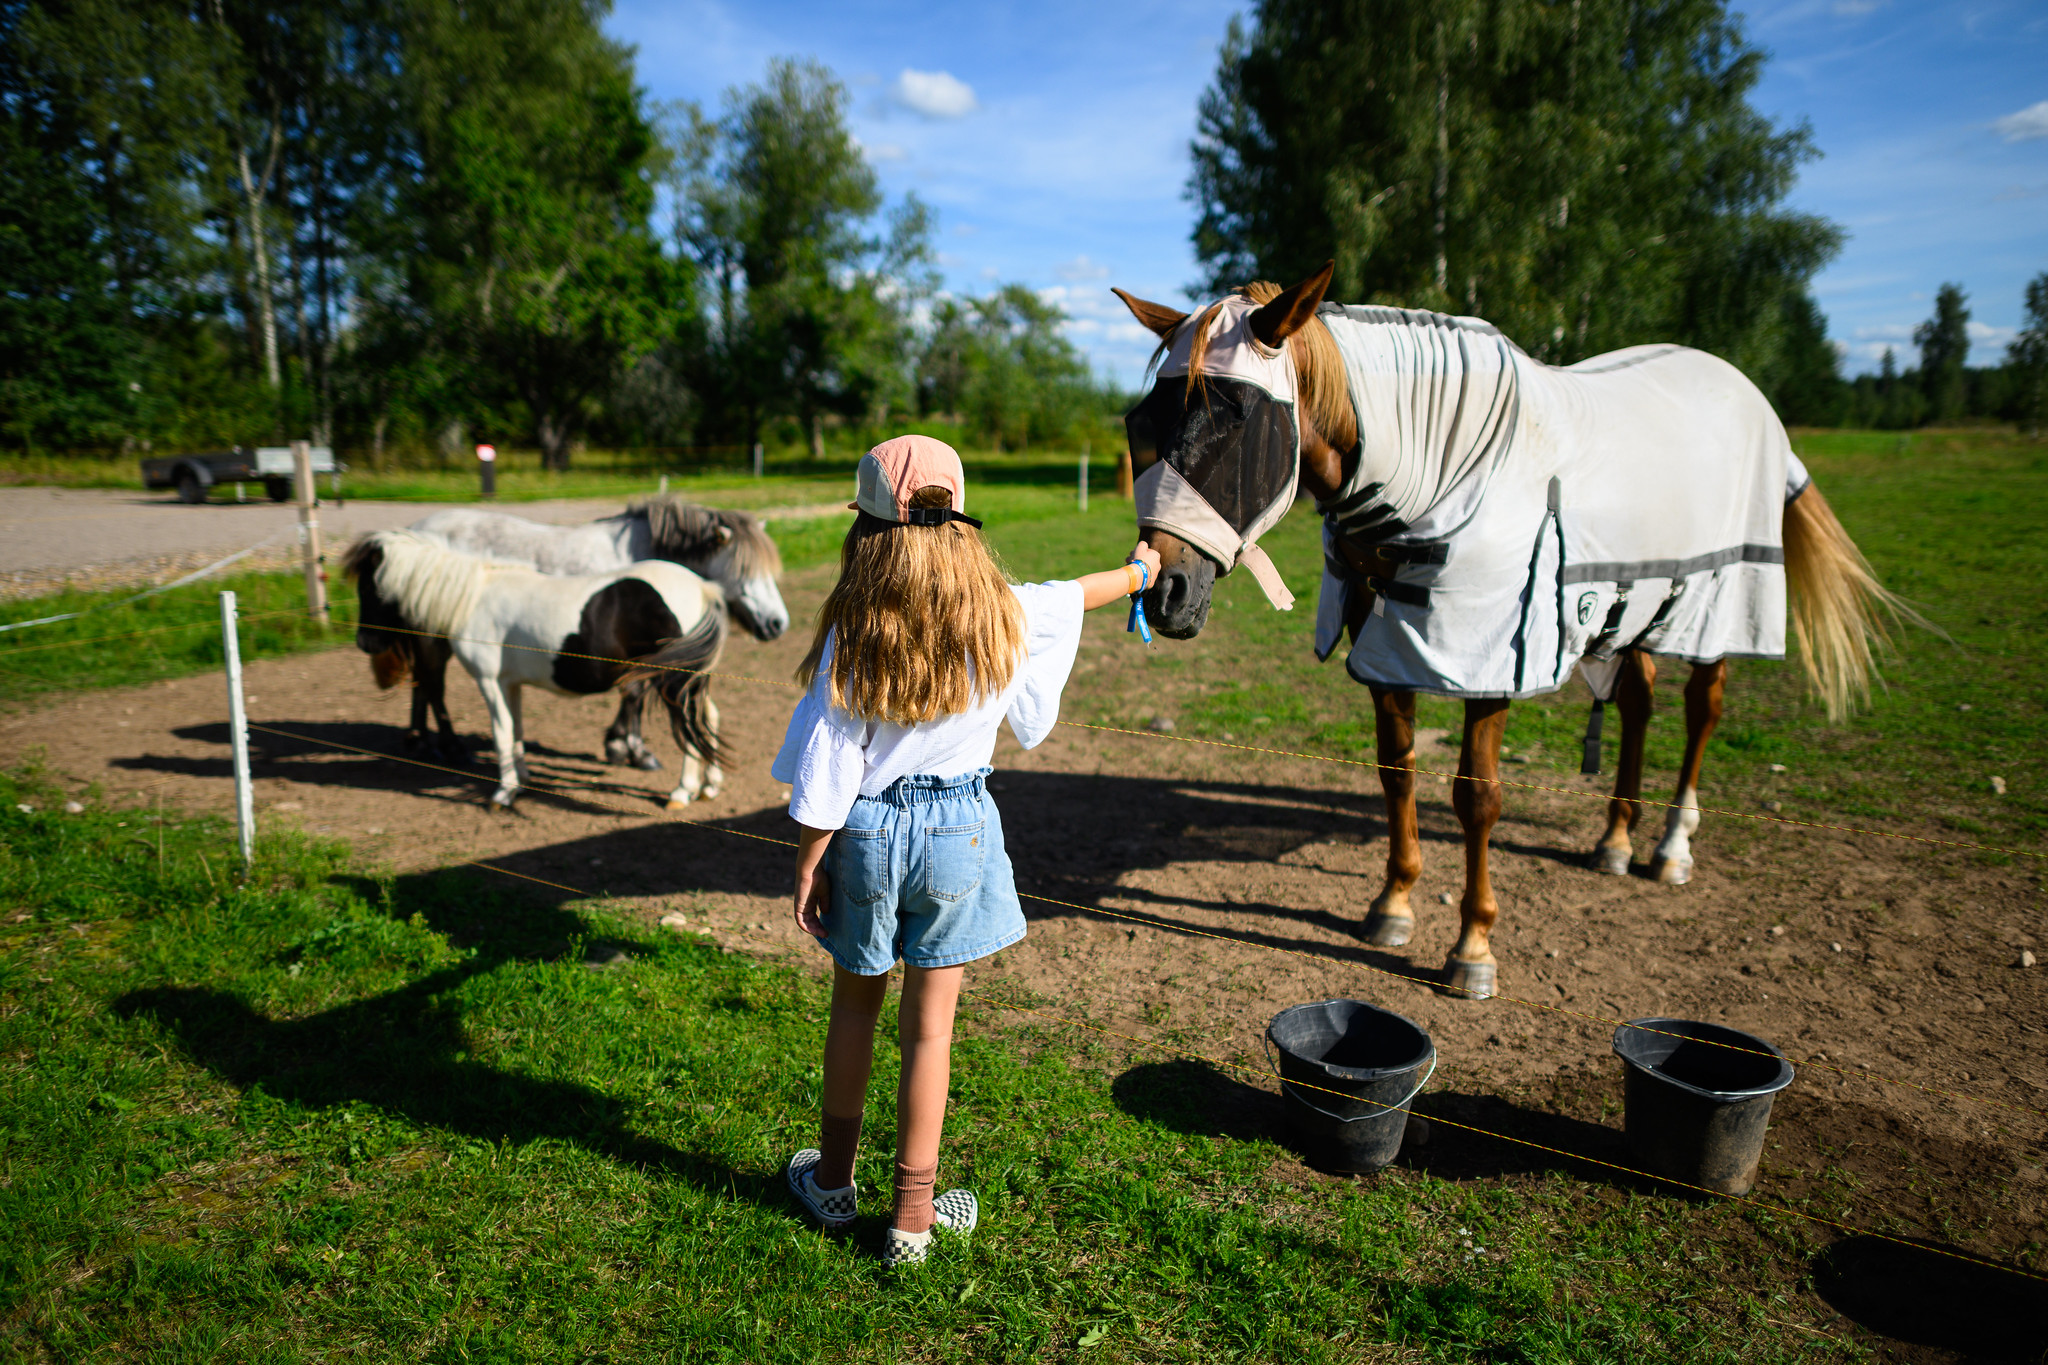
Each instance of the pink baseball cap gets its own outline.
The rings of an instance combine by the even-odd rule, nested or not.
[[[877,445],[864,455],[857,470],[857,500],[849,505],[887,522],[922,525],[936,525],[958,520],[979,528],[981,521],[964,515],[964,473],[957,452],[944,442],[921,435],[913,434],[896,437]],[[945,487],[952,493],[949,508],[911,508],[910,499],[918,490],[930,486]]]

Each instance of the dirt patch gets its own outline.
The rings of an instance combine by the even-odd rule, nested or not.
[[[1449,1000],[1430,984],[1455,935],[1463,860],[1447,787],[1424,780],[1421,818],[1426,860],[1415,941],[1391,952],[1362,945],[1354,932],[1379,884],[1385,833],[1377,784],[1368,770],[1067,727],[1030,755],[1004,740],[994,782],[1019,880],[1033,929],[1025,942],[974,969],[972,986],[1208,1057],[1251,1063],[1265,1022],[1288,1004],[1351,995],[1403,1012],[1431,1031],[1443,1060],[1424,1111],[1624,1165],[1612,1021],[1658,1013],[1724,1022],[1774,1041],[1802,1064],[1775,1114],[1760,1193],[1829,1217],[2037,1266],[2045,1236],[2048,968],[2014,966],[2021,945],[2042,951],[2048,928],[2038,871],[1885,837],[1803,831],[1708,815],[1696,840],[1697,877],[1685,888],[1593,874],[1583,863],[1604,818],[1598,799],[1512,791],[1494,842],[1503,1000]],[[566,900],[562,886],[634,899],[650,918],[676,914],[732,945],[823,968],[787,914],[789,851],[784,789],[766,771],[796,698],[791,688],[729,681],[717,686],[733,761],[726,792],[671,822],[658,807],[669,776],[606,767],[596,759],[610,700],[528,699],[534,781],[571,794],[530,793],[509,816],[485,807],[494,768],[459,777],[357,752],[396,753],[407,697],[374,691],[362,656],[344,649],[252,665],[247,672],[259,818],[351,839],[368,859],[404,873],[475,858],[521,876],[524,892]],[[230,803],[223,683],[211,676],[66,698],[0,718],[0,759],[42,749],[52,769],[122,799],[225,812]],[[1559,1166],[1562,1158],[1441,1126],[1423,1164],[1446,1175],[1506,1176]],[[807,642],[797,633],[771,645],[736,641],[722,668],[757,679],[786,679]],[[1100,686],[1129,645],[1109,619],[1091,619],[1076,687]],[[1209,1109],[1219,1132],[1269,1122],[1247,1074]],[[487,727],[475,690],[457,679],[449,698],[459,727],[483,749]],[[799,621],[822,595],[830,568],[790,576],[787,592]],[[1597,779],[1546,778],[1591,796]],[[1586,1176],[1611,1186],[1628,1178],[1585,1164]]]

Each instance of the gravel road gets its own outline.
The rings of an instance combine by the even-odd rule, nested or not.
[[[297,505],[264,501],[181,504],[174,496],[109,489],[0,488],[0,601],[32,597],[68,588],[94,589],[149,585],[197,569],[236,551],[267,541],[271,542],[235,568],[282,568],[297,563]],[[318,519],[330,554],[362,531],[404,526],[455,504],[349,500],[321,505]],[[539,501],[508,504],[502,509],[533,520],[563,524],[619,512],[622,498]],[[817,514],[821,508],[761,509],[762,514],[779,520]]]

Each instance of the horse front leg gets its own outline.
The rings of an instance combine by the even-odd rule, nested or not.
[[[1666,831],[1652,858],[1651,874],[1664,884],[1681,885],[1689,881],[1693,864],[1689,840],[1699,823],[1697,789],[1705,745],[1721,718],[1727,669],[1725,660],[1695,665],[1685,688],[1687,742],[1673,806],[1667,814]]]
[[[1617,678],[1616,700],[1622,726],[1614,795],[1609,804],[1608,825],[1594,852],[1595,871],[1624,877],[1629,874],[1632,858],[1632,831],[1640,816],[1641,781],[1647,731],[1653,708],[1656,665],[1649,652],[1632,649],[1624,652]]]
[[[642,734],[642,720],[650,682],[644,678],[627,684],[622,690],[619,710],[605,737],[605,755],[608,762],[647,771],[659,770],[662,766],[661,761],[645,743]]]
[[[1458,779],[1454,785],[1453,804],[1465,833],[1466,883],[1460,908],[1461,932],[1446,961],[1446,984],[1452,992],[1474,999],[1490,998],[1496,990],[1496,964],[1488,939],[1498,916],[1498,906],[1491,888],[1488,864],[1488,841],[1502,807],[1498,774],[1500,746],[1510,703],[1504,699],[1467,700]]]
[[[520,785],[520,741],[517,710],[497,678],[478,676],[477,685],[488,710],[500,776],[500,785],[490,798],[492,805],[508,810],[516,800]]]
[[[416,710],[421,706],[420,693],[424,692],[424,705],[431,711],[438,733],[429,748],[445,762],[468,766],[469,756],[456,731],[446,705],[446,675],[452,652],[446,642],[437,639],[423,642],[420,686],[415,695]],[[416,724],[425,738],[425,719],[416,714]]]
[[[1371,688],[1374,703],[1379,774],[1384,794],[1389,843],[1385,887],[1372,903],[1361,933],[1367,943],[1393,948],[1408,943],[1415,925],[1409,897],[1422,869],[1416,802],[1414,738],[1415,693],[1383,689]]]

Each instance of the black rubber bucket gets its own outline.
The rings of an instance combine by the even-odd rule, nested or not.
[[[1668,1018],[1644,1018],[1617,1028],[1612,1046],[1625,1065],[1625,1132],[1638,1161],[1647,1172],[1728,1195],[1747,1194],[1755,1181],[1774,1096],[1793,1081],[1793,1067],[1774,1046],[1745,1032],[1709,1023]]]
[[[1377,1170],[1392,1161],[1400,1150],[1408,1114],[1404,1111],[1434,1070],[1435,1050],[1428,1033],[1406,1017],[1359,1001],[1336,999],[1291,1007],[1271,1020],[1265,1037],[1277,1053],[1283,1103],[1297,1148],[1313,1167],[1334,1172],[1355,1173]]]

